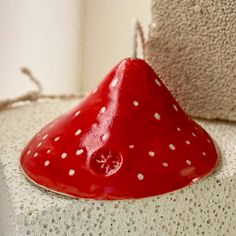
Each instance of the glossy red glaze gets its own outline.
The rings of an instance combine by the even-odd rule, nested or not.
[[[205,130],[190,118],[185,113],[149,65],[141,59],[125,59],[118,64],[105,78],[97,88],[75,108],[55,120],[42,129],[29,143],[22,152],[20,162],[23,170],[27,177],[37,184],[54,191],[76,197],[102,199],[120,199],[139,198],[163,194],[187,186],[211,173],[218,161],[217,151],[212,140]]]

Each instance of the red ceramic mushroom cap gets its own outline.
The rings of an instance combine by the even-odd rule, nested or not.
[[[37,184],[50,190],[75,197],[101,199],[119,199],[140,198],[162,194],[185,187],[210,174],[216,166],[218,159],[217,151],[211,138],[206,131],[190,118],[182,109],[150,66],[141,59],[125,59],[118,64],[105,78],[97,88],[74,109],[61,116],[43,128],[29,143],[22,152],[20,163],[24,173],[31,180]]]

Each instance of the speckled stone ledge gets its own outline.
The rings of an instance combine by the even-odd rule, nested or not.
[[[0,235],[7,236],[23,236],[28,235],[37,236],[49,235],[47,236],[60,235],[66,236],[93,235],[141,235],[176,236],[181,235],[231,236],[236,236],[236,123],[231,123],[216,121],[197,121],[210,133],[217,143],[221,151],[221,163],[217,170],[209,177],[184,189],[158,197],[153,197],[139,200],[119,201],[101,201],[74,199],[50,192],[36,186],[27,180],[22,173],[19,166],[19,156],[22,149],[32,136],[47,122],[74,106],[78,101],[73,100],[69,101],[54,101],[32,104],[0,112],[0,179],[1,183],[0,194]]]

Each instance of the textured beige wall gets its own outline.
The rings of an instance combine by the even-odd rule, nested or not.
[[[210,118],[217,118],[231,120],[236,120],[236,17],[236,0],[230,0],[226,1],[218,0],[201,0],[197,1],[181,0],[152,0],[152,24],[150,28],[149,39],[147,45],[147,57],[149,61],[163,78],[164,81],[189,114],[199,117]]]

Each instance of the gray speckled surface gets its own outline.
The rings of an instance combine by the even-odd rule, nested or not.
[[[199,121],[215,139],[222,153],[222,161],[216,172],[204,180],[178,191],[158,197],[147,198],[142,200],[116,201],[98,201],[78,199],[74,199],[50,192],[34,185],[25,178],[21,171],[18,163],[21,150],[33,135],[43,126],[55,117],[73,107],[78,101],[65,101],[55,100],[55,101],[36,103],[15,108],[0,112],[0,154],[1,178],[0,205],[1,209],[0,220],[0,235],[6,236],[37,235],[119,235],[158,235],[162,236],[177,235],[194,235],[221,236],[236,235],[236,123],[231,123],[216,121]]]

